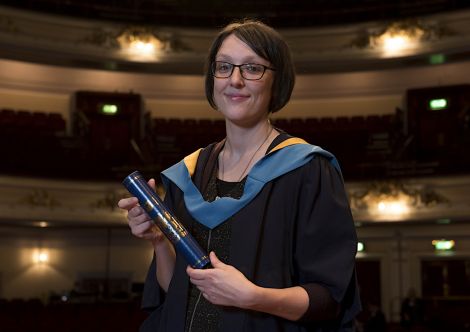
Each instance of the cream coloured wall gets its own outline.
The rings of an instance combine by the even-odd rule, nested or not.
[[[17,298],[40,298],[46,301],[50,294],[65,294],[73,289],[75,281],[83,276],[105,278],[107,272],[111,278],[125,276],[134,282],[143,282],[153,253],[151,246],[145,241],[133,237],[127,227],[115,228],[111,231],[108,245],[108,234],[106,228],[96,229],[76,229],[72,228],[64,230],[11,228],[7,231],[3,226],[0,230],[0,272],[2,279],[0,298],[12,299]],[[49,253],[49,263],[34,263],[32,257],[34,252],[41,248]]]
[[[377,114],[390,114],[395,112],[396,107],[401,107],[402,101],[402,96],[398,95],[382,95],[384,96],[361,97],[329,98],[303,99],[292,99],[288,105],[279,112],[274,114],[272,118],[286,118],[297,117],[301,118],[334,116],[347,116]],[[145,101],[145,109],[150,111],[153,117],[180,118],[201,118],[220,119],[222,118],[219,113],[211,108],[205,100],[169,100],[149,99]]]
[[[409,289],[413,288],[417,291],[417,295],[421,296],[422,277],[421,270],[421,263],[423,259],[470,259],[470,229],[467,224],[461,223],[438,224],[427,222],[419,224],[393,223],[384,223],[376,225],[363,225],[357,228],[358,238],[365,246],[365,251],[357,255],[357,260],[378,260],[381,264],[380,272],[381,278],[381,307],[389,321],[397,322],[400,318],[400,305],[402,300],[407,294]],[[437,253],[432,245],[432,240],[444,238],[456,240],[456,246],[453,252]]]
[[[0,89],[0,93],[1,107],[3,108],[22,109],[32,111],[37,111],[49,113],[52,112],[59,113],[63,115],[65,119],[69,119],[69,114],[68,110],[70,105],[70,98],[67,94],[49,93],[45,93],[16,89]]]
[[[353,97],[333,98],[298,99],[293,98],[289,104],[282,110],[274,115],[275,118],[292,117],[306,118],[313,117],[326,117],[347,116],[377,114],[394,114],[396,107],[401,107],[402,101],[402,95],[385,95],[364,97],[362,96]]]

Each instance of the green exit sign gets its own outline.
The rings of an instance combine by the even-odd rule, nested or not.
[[[441,239],[439,240],[434,240],[433,239],[432,244],[435,248],[435,250],[440,251],[448,251],[453,249],[455,245],[455,241],[453,240],[449,240]]]
[[[117,105],[113,104],[102,104],[100,110],[100,112],[106,115],[114,115],[118,113],[119,109]]]
[[[448,106],[448,100],[444,98],[440,98],[438,99],[430,99],[428,105],[430,110],[442,110],[447,108]]]

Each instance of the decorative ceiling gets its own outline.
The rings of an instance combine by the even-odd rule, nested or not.
[[[201,75],[206,54],[212,40],[221,24],[207,23],[205,27],[187,26],[187,21],[178,17],[188,10],[175,12],[173,21],[157,20],[104,20],[101,16],[108,11],[90,2],[58,1],[55,11],[50,8],[51,1],[17,1],[15,6],[0,6],[0,58],[69,67],[152,73]],[[299,19],[288,19],[292,13],[280,11],[287,5],[281,1],[273,2],[273,15],[284,22],[279,29],[291,46],[299,74],[360,71],[409,67],[465,61],[470,57],[470,9],[463,9],[466,1],[437,1],[428,1],[396,2],[393,10],[386,1],[349,1],[337,11],[339,17],[345,12],[358,17],[342,20],[338,19],[335,24],[320,25],[314,16],[337,1],[325,2],[316,1],[315,13],[306,11],[305,17],[311,17],[312,25],[301,24]],[[393,33],[402,33],[415,38],[414,44],[397,54],[386,54],[381,47],[382,36]],[[146,41],[153,39],[154,53],[149,57],[135,57],[121,44],[126,40],[138,39]],[[392,16],[386,18],[377,13],[359,16],[360,10],[354,11],[352,6],[366,3],[371,6],[358,7],[362,10],[391,11],[407,12],[398,20],[392,20]],[[64,8],[76,8],[72,6],[90,7],[86,20],[77,8],[75,16],[53,15],[44,11],[54,12],[60,10],[70,15]],[[195,11],[195,15],[212,15],[224,23],[230,22],[232,18],[208,9],[207,12]],[[136,9],[128,12],[140,12],[149,1],[128,2]],[[296,13],[306,6],[306,2],[288,2],[296,5]],[[183,4],[176,1],[163,1],[169,6]],[[270,21],[270,12],[260,15],[266,21]],[[263,2],[255,2],[252,12],[263,12],[254,10]],[[418,10],[418,2],[428,9]],[[333,15],[330,22],[334,22],[338,18]],[[227,3],[225,8],[232,8],[232,4]],[[195,6],[188,1],[188,8]],[[118,10],[112,5],[109,10]]]

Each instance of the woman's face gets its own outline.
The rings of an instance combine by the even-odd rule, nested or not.
[[[250,126],[255,124],[260,121],[264,120],[267,116],[272,93],[271,94],[274,76],[274,71],[267,69],[260,80],[246,80],[241,75],[239,67],[234,67],[231,77],[225,78],[214,78],[214,100],[218,109],[224,116],[228,120],[242,126]],[[252,63],[264,65],[270,67],[271,65],[268,61],[256,54],[249,46],[233,35],[229,35],[223,42],[215,58],[216,61],[222,61],[237,65]]]

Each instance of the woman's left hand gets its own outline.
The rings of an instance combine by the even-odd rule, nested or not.
[[[204,297],[210,302],[217,305],[232,306],[243,308],[249,308],[254,302],[256,295],[257,286],[250,281],[238,270],[232,266],[225,264],[218,259],[214,252],[210,252],[210,260],[213,268],[209,269],[194,269],[188,266],[187,271],[191,281],[201,292]]]

